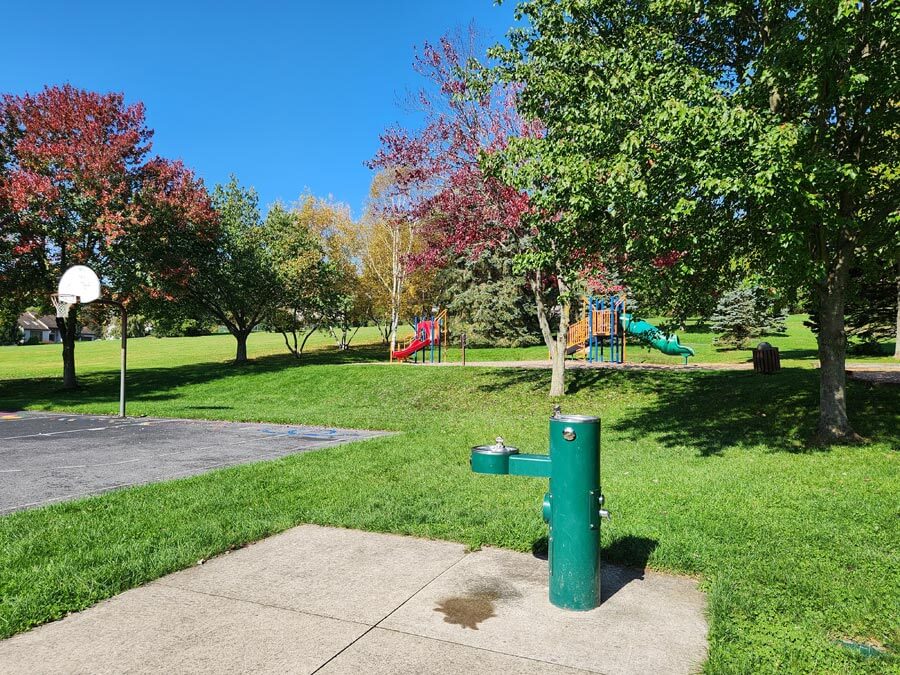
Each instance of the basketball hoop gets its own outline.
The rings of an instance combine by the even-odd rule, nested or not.
[[[94,271],[83,265],[76,265],[66,270],[59,281],[57,292],[51,295],[51,301],[56,311],[57,317],[67,318],[73,305],[94,303],[118,307],[120,312],[121,346],[119,413],[123,419],[126,415],[126,383],[127,339],[127,311],[125,305],[121,302],[101,298],[101,286],[100,279]]]
[[[53,293],[50,297],[58,318],[66,318],[68,317],[71,306],[79,303],[79,296],[70,294],[63,294]]]

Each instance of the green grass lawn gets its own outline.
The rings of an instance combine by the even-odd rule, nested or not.
[[[128,340],[130,361],[143,367],[169,364],[173,344],[178,344],[179,362],[188,363],[225,361],[234,358],[235,339],[226,333],[187,339],[173,338],[144,338]],[[0,379],[31,377],[53,377],[60,369],[61,345],[34,345],[26,347],[0,347]],[[784,366],[813,367],[818,364],[815,337],[803,324],[807,317],[803,315],[788,316],[786,334],[765,337],[779,349]],[[679,334],[682,343],[695,349],[696,355],[690,360],[694,363],[739,363],[753,361],[750,349],[729,349],[713,344],[714,335],[701,325],[689,323],[687,330]],[[79,370],[85,372],[100,369],[118,367],[119,341],[112,340],[77,344],[76,351]],[[378,345],[378,333],[374,327],[364,327],[355,335],[352,345],[359,347],[341,355],[331,354],[329,362],[388,361],[388,347]],[[547,360],[547,349],[543,346],[508,348],[476,346],[467,348],[467,362],[500,361]],[[281,334],[260,332],[250,335],[248,347],[251,358],[283,355],[287,352]],[[682,360],[630,342],[627,347],[627,360],[631,363],[679,364]],[[848,361],[872,363],[898,363],[892,357],[894,346],[892,342],[884,342],[881,356],[849,356]],[[324,333],[314,333],[306,348],[312,352],[334,346],[334,338]],[[447,361],[458,362],[461,356],[457,338],[453,338],[449,349],[443,350]],[[412,329],[405,324],[400,331],[401,340],[412,336]],[[659,323],[662,319],[650,319]]]
[[[283,354],[279,336],[253,334],[250,345],[251,365],[233,367],[234,341],[229,336],[133,340],[130,344],[130,414],[318,424],[401,431],[392,436],[14,514],[0,518],[0,637],[21,631],[208,557],[303,522],[407,534],[529,551],[545,546],[546,529],[538,511],[547,482],[536,478],[475,476],[468,468],[469,447],[500,436],[530,452],[546,448],[549,372],[533,370],[355,365],[385,357],[381,345],[360,345],[345,353],[321,349],[299,363]],[[815,422],[817,374],[807,367],[791,367],[766,378],[749,372],[571,371],[564,411],[600,414],[603,420],[603,488],[615,520],[603,526],[604,560],[697,576],[709,595],[711,624],[709,672],[884,672],[900,668],[900,556],[900,470],[900,387],[851,382],[848,407],[859,432],[872,439],[864,446],[817,449],[806,446]],[[30,408],[111,414],[117,409],[117,343],[78,344],[82,389],[72,394],[58,389],[59,347],[0,348],[0,409]],[[842,638],[887,648],[886,657],[866,658],[835,643]]]

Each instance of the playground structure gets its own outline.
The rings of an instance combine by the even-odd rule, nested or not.
[[[422,353],[422,362],[441,363],[443,356],[443,350],[448,343],[448,332],[447,309],[438,312],[434,310],[430,317],[415,317],[413,322],[414,334],[403,347],[390,353],[390,361],[403,361],[412,356],[415,363],[419,362],[419,354]]]
[[[627,337],[631,337],[668,355],[683,357],[685,365],[694,352],[690,347],[681,345],[676,334],[667,334],[652,324],[633,317],[627,310],[627,297],[623,294],[606,297],[584,297],[581,318],[569,327],[567,337],[567,355],[583,356],[589,362],[625,363],[626,355]]]

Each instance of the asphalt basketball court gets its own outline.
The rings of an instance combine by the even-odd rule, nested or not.
[[[0,412],[0,514],[104,492],[118,488],[199,474],[223,467],[278,458],[381,435],[377,432],[308,426],[226,422],[157,418],[127,418],[24,411]]]

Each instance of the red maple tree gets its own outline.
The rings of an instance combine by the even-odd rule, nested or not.
[[[45,306],[63,271],[74,264],[86,264],[95,270],[107,285],[122,293],[134,292],[139,284],[127,282],[130,268],[135,270],[140,243],[163,212],[146,208],[146,204],[169,204],[168,217],[177,211],[182,216],[174,223],[197,222],[211,227],[215,220],[204,187],[180,164],[157,158],[147,161],[152,133],[145,123],[142,103],[126,104],[123,94],[90,92],[66,85],[49,87],[36,94],[4,95],[0,103],[0,200],[7,210],[2,236],[13,252],[0,271],[0,288],[15,288],[27,301]],[[73,307],[67,316],[56,320],[63,340],[64,387],[76,387],[74,345],[76,337],[77,307]],[[155,261],[141,260],[145,268]]]
[[[476,34],[470,30],[467,43],[444,36],[436,46],[427,42],[416,56],[413,68],[433,86],[419,92],[417,100],[427,123],[419,130],[394,127],[382,134],[380,148],[368,165],[372,168],[392,171],[395,178],[394,189],[403,199],[384,200],[393,206],[388,216],[415,220],[426,243],[426,248],[411,259],[411,264],[444,264],[457,254],[477,255],[485,248],[525,233],[522,217],[529,207],[527,195],[510,187],[497,178],[485,174],[479,161],[482,155],[503,148],[510,137],[539,133],[539,126],[525,123],[516,113],[513,90],[489,87],[473,95],[465,76],[467,63],[475,49]]]

